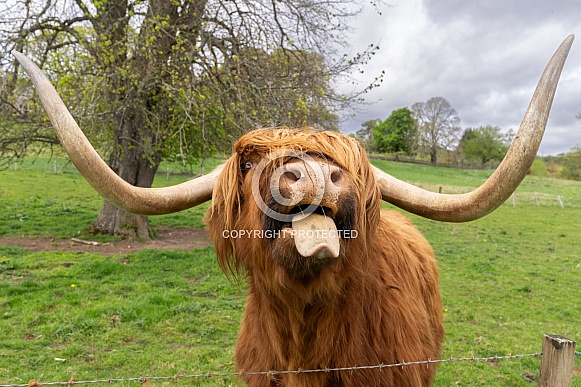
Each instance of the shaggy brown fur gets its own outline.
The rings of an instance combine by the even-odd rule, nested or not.
[[[439,358],[443,329],[436,262],[430,245],[406,218],[395,212],[380,212],[381,196],[365,153],[355,140],[337,133],[283,128],[256,130],[242,137],[235,146],[235,153],[229,160],[215,187],[212,207],[208,214],[208,222],[219,260],[225,272],[235,274],[246,273],[249,285],[245,316],[242,323],[236,351],[238,371],[317,369],[386,364]],[[341,241],[341,255],[332,263],[314,272],[298,277],[277,263],[278,254],[286,254],[300,261],[292,242],[254,238],[224,238],[223,230],[262,230],[265,226],[265,216],[252,199],[251,178],[258,161],[280,149],[293,149],[330,162],[342,168],[350,184],[346,194],[353,204],[338,211],[348,212],[359,235],[355,238]],[[432,383],[436,366],[414,366],[346,372],[324,372],[273,377],[249,376],[244,379],[251,386],[426,386]],[[268,200],[267,188],[261,179],[261,194]]]

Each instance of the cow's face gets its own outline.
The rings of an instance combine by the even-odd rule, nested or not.
[[[258,214],[260,227],[258,235],[263,239],[264,248],[268,249],[274,263],[285,270],[288,276],[296,280],[307,281],[318,276],[323,269],[335,264],[344,257],[349,240],[357,237],[358,199],[353,176],[327,155],[319,155],[283,150],[263,157],[241,157],[240,166],[243,177],[242,197],[247,206],[255,206],[260,210]]]
[[[346,136],[333,133],[283,130],[271,131],[258,133],[254,132],[242,138],[236,146],[235,153],[228,162],[215,190],[214,206],[209,218],[209,224],[219,256],[228,253],[235,262],[221,261],[231,268],[241,265],[248,269],[256,266],[261,272],[282,270],[289,279],[305,283],[317,278],[327,269],[338,266],[345,258],[349,249],[360,238],[365,238],[366,233],[379,211],[379,192],[364,152],[355,141]],[[285,136],[279,147],[273,147],[272,143],[276,144],[281,131]],[[268,136],[269,146],[264,148],[260,146],[260,141],[265,141],[264,136]]]

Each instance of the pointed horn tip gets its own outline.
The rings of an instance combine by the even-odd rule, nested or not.
[[[557,53],[560,52],[565,54],[566,55],[568,54],[575,38],[575,34],[569,34],[563,41],[557,50]]]
[[[569,46],[566,48],[570,48],[575,38],[575,35],[573,34],[569,34],[565,39],[562,44],[562,46]]]
[[[16,50],[12,50],[11,53],[18,61],[23,67],[27,72],[29,68],[32,68],[37,67],[35,63],[29,58],[24,54]]]
[[[16,50],[12,50],[11,53],[14,57],[20,61],[23,56],[24,58],[24,54]]]

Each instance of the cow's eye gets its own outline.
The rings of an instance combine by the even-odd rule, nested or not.
[[[252,161],[246,161],[243,166],[243,170],[246,171],[247,171],[253,167],[253,165]]]

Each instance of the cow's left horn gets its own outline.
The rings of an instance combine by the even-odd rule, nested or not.
[[[451,222],[464,222],[474,220],[484,216],[497,208],[511,195],[525,177],[535,158],[542,139],[560,74],[575,36],[570,35],[564,41],[552,57],[541,77],[523,120],[514,140],[502,162],[491,176],[478,188],[466,194],[445,195],[427,191],[397,179],[376,168],[375,172],[381,191],[383,200],[391,203],[405,210],[430,219]]]
[[[79,171],[93,187],[100,194],[108,201],[118,207],[133,213],[148,215],[155,215],[166,214],[183,210],[195,206],[211,199],[214,184],[221,170],[220,167],[208,174],[181,184],[164,188],[143,188],[130,185],[113,172],[95,151],[69,112],[53,86],[43,72],[26,56],[16,51],[11,52],[18,60],[30,77],[39,94],[42,103],[56,131],[61,143],[69,155],[72,161]]]

